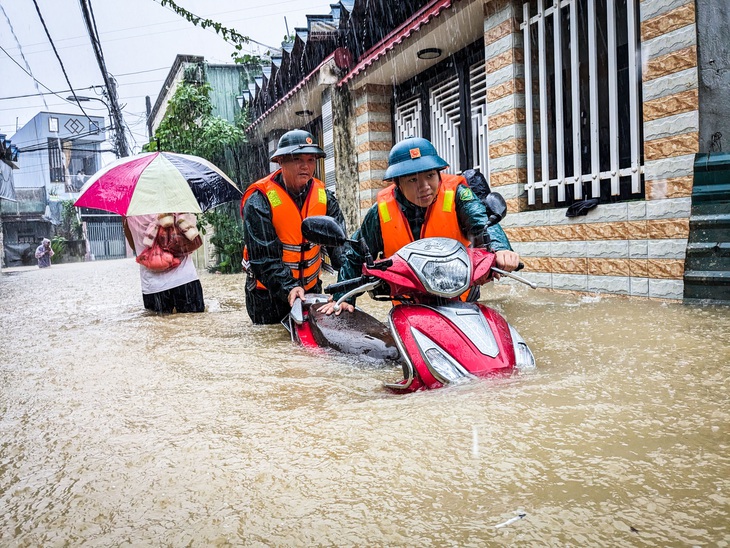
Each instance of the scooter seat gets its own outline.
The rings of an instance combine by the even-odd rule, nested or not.
[[[399,353],[391,334],[387,326],[372,316],[356,308],[353,313],[343,312],[339,315],[327,315],[316,310],[312,306],[310,310],[309,321],[312,331],[312,335],[320,346],[329,347],[343,353],[363,355],[376,359],[389,360],[399,360]]]

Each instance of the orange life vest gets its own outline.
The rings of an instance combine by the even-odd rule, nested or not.
[[[322,262],[320,246],[304,241],[301,230],[301,224],[304,218],[317,215],[327,215],[327,201],[325,183],[313,177],[311,186],[301,211],[283,187],[273,179],[282,171],[278,171],[250,185],[242,197],[241,206],[241,215],[243,216],[244,206],[249,197],[256,191],[261,192],[268,199],[272,213],[272,223],[283,246],[283,261],[291,270],[293,275],[307,291],[311,289],[318,283]],[[266,289],[263,283],[257,280],[257,288]],[[248,250],[244,248],[244,261],[248,261]]]
[[[442,173],[438,193],[435,201],[428,207],[422,228],[420,238],[435,237],[443,237],[455,239],[468,247],[471,242],[463,236],[458,224],[455,205],[457,188],[459,184],[469,186],[464,177],[460,176]],[[395,191],[396,185],[392,184],[378,193],[377,200],[381,231],[384,245],[384,258],[390,257],[402,247],[414,241],[410,226],[395,198]],[[469,289],[460,296],[461,300],[467,302],[471,297],[473,290]]]
[[[457,240],[466,246],[470,244],[469,240],[464,237],[459,228],[455,205],[457,188],[459,184],[469,186],[463,176],[441,174],[441,180],[436,200],[428,207],[419,239],[429,237],[445,237]],[[384,257],[389,257],[405,245],[415,240],[407,220],[403,214],[395,198],[395,191],[396,185],[392,184],[378,193],[377,197],[378,211],[384,246]]]

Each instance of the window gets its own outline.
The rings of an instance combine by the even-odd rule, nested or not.
[[[523,22],[521,26],[524,38],[527,157],[527,203],[564,207],[576,200],[597,197],[604,202],[643,198],[643,178],[642,115],[639,91],[641,63],[638,42],[638,2],[632,0],[536,0],[523,3]]]
[[[396,87],[394,99],[394,142],[398,142],[407,136],[421,136],[431,140],[438,152],[449,164],[449,173],[459,173],[470,168],[486,169],[487,163],[486,82],[483,39],[480,39],[426,71]]]
[[[65,169],[60,139],[54,138],[48,138],[48,144],[50,177],[50,182],[65,182]]]

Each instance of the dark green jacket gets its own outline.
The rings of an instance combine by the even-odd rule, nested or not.
[[[459,226],[462,232],[468,239],[473,240],[475,236],[481,235],[488,220],[488,215],[484,205],[467,186],[459,185],[457,189],[456,212]],[[374,204],[368,211],[359,230],[353,235],[353,239],[358,240],[363,236],[373,257],[377,259],[384,249],[377,204]],[[398,188],[395,192],[396,201],[408,222],[413,235],[418,240],[424,222],[427,209],[417,206],[405,198]],[[358,277],[362,274],[363,255],[354,247],[348,243],[345,247],[344,260],[339,272],[338,281],[342,281]],[[495,251],[512,249],[505,233],[499,225],[488,227],[488,232],[491,239],[490,250]]]

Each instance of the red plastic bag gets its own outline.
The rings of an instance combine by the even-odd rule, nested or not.
[[[136,258],[136,262],[148,269],[155,272],[162,272],[173,269],[180,265],[181,261],[171,253],[161,248],[155,240],[152,247],[147,248]]]

